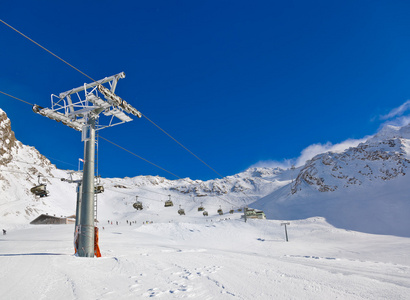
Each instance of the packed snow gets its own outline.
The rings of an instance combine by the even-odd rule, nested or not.
[[[101,178],[105,192],[98,195],[98,221],[101,258],[81,258],[74,255],[74,225],[29,225],[40,214],[71,216],[76,212],[76,185],[73,181],[81,179],[81,172],[58,169],[35,149],[16,140],[7,115],[0,108],[0,227],[6,231],[0,238],[0,299],[134,299],[158,297],[164,299],[184,298],[203,299],[410,299],[410,233],[409,202],[410,127],[387,127],[378,134],[355,146],[341,152],[330,152],[319,154],[298,168],[251,168],[233,176],[207,181],[186,179],[170,180],[157,176],[139,176],[132,178]],[[241,216],[246,205],[265,211],[269,220],[244,220]],[[48,186],[49,197],[35,197],[29,190],[40,181]],[[144,210],[137,210],[132,206],[137,200],[142,202]],[[203,205],[209,215],[205,216],[197,209]],[[174,206],[163,207],[170,196]],[[291,223],[286,226],[289,239],[287,243],[283,223]],[[178,215],[178,208],[184,208],[185,215]],[[216,212],[219,208],[223,210],[222,216]]]
[[[145,218],[135,211],[131,217],[138,222],[129,224],[131,220],[117,219],[100,221],[100,238],[101,258],[80,258],[73,255],[73,225],[28,225],[11,228],[1,237],[0,260],[2,267],[0,273],[0,299],[138,299],[156,297],[164,299],[184,298],[203,299],[407,299],[410,294],[410,238],[367,234],[335,228],[321,218],[293,221],[287,226],[289,242],[285,241],[284,227],[279,220],[241,220],[238,213],[216,217],[205,218],[199,215],[188,222],[173,209],[173,221],[143,224]]]

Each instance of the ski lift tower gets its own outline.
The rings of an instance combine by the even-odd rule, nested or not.
[[[84,143],[84,164],[82,184],[81,201],[77,205],[77,209],[79,221],[76,230],[78,233],[78,256],[83,257],[94,257],[94,239],[95,235],[94,220],[94,193],[95,153],[95,131],[132,121],[131,115],[141,118],[141,113],[114,93],[119,79],[126,77],[123,71],[121,73],[87,84],[59,94],[59,96],[51,95],[51,108],[44,108],[38,105],[33,105],[33,111],[43,116],[61,123],[82,133],[82,140]],[[104,117],[100,118],[101,112]],[[109,85],[108,89],[104,84]]]

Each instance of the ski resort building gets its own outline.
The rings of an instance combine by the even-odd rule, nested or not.
[[[249,208],[245,209],[246,218],[249,219],[266,219],[266,216],[264,212],[260,210],[256,210],[252,208]],[[245,215],[242,215],[241,218],[245,218]]]
[[[63,217],[58,217],[45,214],[42,214],[31,222],[29,223],[34,225],[51,224],[75,224],[75,216]]]

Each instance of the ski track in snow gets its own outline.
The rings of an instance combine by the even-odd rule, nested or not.
[[[161,223],[135,226],[111,225],[100,231],[100,242],[103,258],[80,258],[73,255],[72,243],[73,225],[48,225],[28,226],[11,230],[0,239],[0,262],[2,266],[0,273],[0,299],[145,299],[149,298],[172,299],[180,298],[203,299],[407,299],[410,294],[410,262],[407,256],[410,243],[410,239],[388,236],[378,236],[336,229],[330,225],[316,220],[294,222],[289,231],[291,238],[289,243],[284,242],[282,229],[278,222],[257,220],[246,223],[234,219],[213,224]],[[379,242],[385,246],[365,251],[367,245]],[[348,240],[355,240],[354,244],[347,244]]]

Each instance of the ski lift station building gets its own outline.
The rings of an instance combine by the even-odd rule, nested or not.
[[[266,219],[266,216],[264,212],[260,210],[257,210],[250,208],[246,209],[245,210],[246,218],[253,219]],[[244,214],[243,216],[242,214],[241,218],[245,218]]]
[[[41,215],[29,223],[34,225],[53,224],[75,224],[75,216],[63,217],[58,217],[45,214],[41,214]]]

